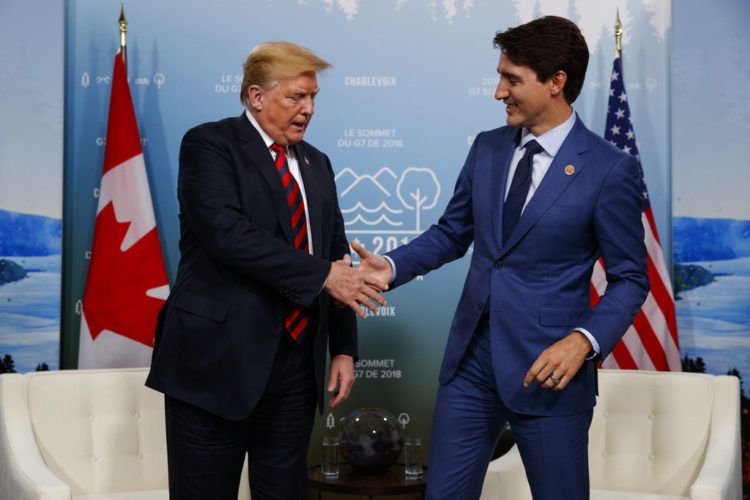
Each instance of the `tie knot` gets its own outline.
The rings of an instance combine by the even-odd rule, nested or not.
[[[532,156],[545,150],[543,148],[536,140],[531,140],[524,146],[525,150],[525,156]]]
[[[280,154],[282,154],[285,152],[285,148],[275,143],[273,143],[270,147],[272,150]]]

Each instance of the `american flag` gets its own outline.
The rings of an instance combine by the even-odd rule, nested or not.
[[[658,235],[642,170],[640,172],[642,199],[642,221],[645,233],[645,241],[648,253],[648,272],[651,288],[642,308],[635,317],[632,325],[601,365],[605,368],[636,369],[666,371],[681,371],[681,364],[673,292]],[[614,60],[609,93],[605,138],[615,146],[636,158],[640,164],[640,158],[630,117],[630,111],[622,73],[621,59],[618,53]],[[591,295],[592,305],[596,304],[606,288],[606,279],[602,259],[595,264],[591,282]]]

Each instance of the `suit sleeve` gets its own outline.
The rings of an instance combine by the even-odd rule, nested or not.
[[[238,189],[237,170],[224,137],[211,136],[205,128],[198,127],[189,131],[184,137],[180,152],[180,170],[178,182],[178,195],[183,216],[206,252],[216,261],[233,269],[243,276],[276,291],[290,301],[307,307],[320,292],[330,269],[330,262],[296,249],[250,221],[243,212]]]
[[[472,193],[474,163],[477,155],[476,151],[483,135],[481,132],[475,139],[455,185],[454,192],[443,214],[438,222],[412,241],[386,254],[394,262],[397,276],[391,285],[392,289],[405,283],[417,276],[425,274],[465,255],[474,238],[474,227]]]
[[[623,155],[615,162],[600,191],[594,213],[594,226],[597,244],[605,267],[607,287],[598,304],[584,316],[581,326],[589,331],[599,343],[601,359],[606,357],[631,324],[648,293],[649,285],[647,266],[647,252],[644,241],[644,232],[642,220],[642,195],[640,185],[640,169],[635,159],[628,155]]]

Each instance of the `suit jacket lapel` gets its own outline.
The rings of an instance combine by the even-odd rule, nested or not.
[[[576,117],[576,123],[558,152],[544,177],[527,205],[523,211],[518,223],[502,250],[503,254],[507,253],[530,229],[580,173],[586,166],[581,154],[587,150],[587,142],[585,136],[585,128],[580,119]],[[575,171],[571,174],[567,174],[564,169],[569,165],[573,166]],[[502,216],[499,221],[502,223]]]
[[[507,141],[501,141],[501,143],[493,147],[492,151],[490,169],[491,169],[490,182],[490,199],[494,237],[498,250],[502,249],[503,217],[505,188],[507,184],[509,169],[515,148],[516,143],[512,143],[506,147]],[[515,131],[510,138],[517,137]]]
[[[306,215],[309,221],[312,234],[312,241],[313,251],[315,255],[322,256],[322,211],[320,197],[320,188],[319,183],[321,179],[317,173],[320,170],[321,166],[311,162],[310,157],[305,154],[303,143],[292,146],[296,157],[304,184],[305,196],[307,202],[306,207]]]
[[[256,168],[262,175],[271,193],[274,209],[283,232],[288,242],[293,243],[293,236],[290,222],[291,216],[279,175],[272,157],[261,136],[243,113],[235,122],[238,137],[243,151],[251,161],[247,168]]]

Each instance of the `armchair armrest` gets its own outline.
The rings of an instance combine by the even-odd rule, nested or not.
[[[26,390],[26,377],[21,374],[2,374],[0,378],[0,498],[11,498],[15,500],[71,500],[70,487],[53,474],[47,467],[42,458],[32,429],[28,406]]]
[[[741,470],[739,381],[736,377],[728,376],[716,376],[714,382],[714,398],[709,439],[704,462],[698,476],[690,489],[690,500],[733,500],[742,498]]]
[[[508,452],[490,463],[485,478],[480,500],[500,500],[504,499],[525,500],[531,500],[532,498],[524,467],[516,444]]]

